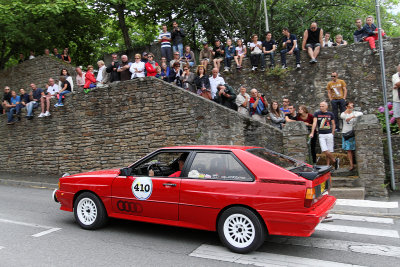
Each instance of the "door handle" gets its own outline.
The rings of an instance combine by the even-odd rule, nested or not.
[[[172,183],[164,183],[163,186],[168,187],[176,187],[176,184]]]

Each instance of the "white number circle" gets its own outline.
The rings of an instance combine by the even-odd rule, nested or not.
[[[132,184],[132,191],[135,197],[139,200],[145,200],[149,198],[151,196],[153,188],[153,184],[151,178],[147,177],[137,177]]]

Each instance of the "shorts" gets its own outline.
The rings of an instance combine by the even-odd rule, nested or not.
[[[393,117],[396,118],[400,118],[400,102],[393,102]]]
[[[205,60],[209,62],[211,60],[208,58],[203,58],[201,61]]]
[[[218,58],[214,58],[214,60],[221,60],[221,61],[225,59],[222,57],[216,57]]]
[[[315,49],[316,47],[320,47],[322,45],[319,43],[313,43],[315,44],[308,43],[307,45],[306,43],[306,48],[312,47],[310,48]]]
[[[328,133],[330,134],[319,134],[319,136],[318,136],[321,149],[322,153],[323,152],[327,151],[334,152],[334,138],[332,133]]]
[[[354,151],[355,149],[355,137],[352,137],[346,140],[342,137],[342,149],[346,151]]]

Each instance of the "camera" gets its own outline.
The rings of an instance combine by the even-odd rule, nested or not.
[[[223,91],[227,94],[229,94],[229,90],[227,89],[226,89]]]
[[[264,99],[265,95],[266,94],[261,94],[261,98],[262,96]]]

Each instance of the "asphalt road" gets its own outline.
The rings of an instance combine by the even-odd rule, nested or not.
[[[349,264],[367,266],[397,266],[400,261],[400,220],[398,210],[393,205],[398,204],[398,198],[388,204],[389,208],[351,206],[355,203],[344,203],[335,212],[334,221],[321,224],[315,234],[310,238],[278,237],[270,237],[258,251],[247,255],[229,253],[221,244],[216,233],[120,220],[112,220],[105,228],[94,231],[83,230],[76,224],[72,213],[58,210],[60,205],[51,200],[51,190],[45,189],[19,187],[0,185],[0,266],[239,266],[243,264],[251,264],[259,266],[338,266],[342,264]],[[371,203],[363,202],[366,206]]]

